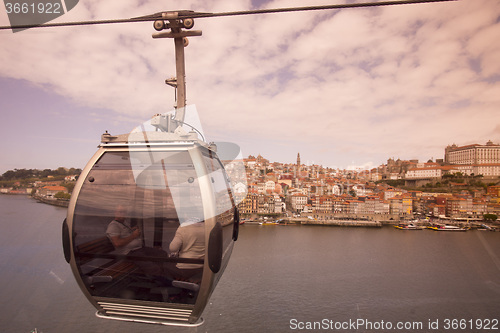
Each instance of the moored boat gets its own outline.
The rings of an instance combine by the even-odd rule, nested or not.
[[[276,221],[270,222],[272,221],[267,221],[269,222],[263,222],[259,224],[264,225],[277,225],[280,224]]]
[[[399,223],[401,224],[395,225],[395,228],[402,230],[422,230],[423,228],[412,223],[407,224],[403,223]]]
[[[470,230],[467,228],[450,225],[437,225],[433,227],[430,228],[437,231],[465,231]]]

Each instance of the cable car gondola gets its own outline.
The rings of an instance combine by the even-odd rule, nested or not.
[[[238,236],[239,218],[230,180],[217,153],[217,146],[201,141],[197,132],[186,132],[181,125],[173,133],[165,131],[149,131],[142,125],[130,134],[115,136],[104,133],[100,147],[84,169],[75,187],[64,226],[65,253],[80,287],[89,300],[98,310],[98,317],[126,320],[182,325],[198,325],[200,316],[229,259],[234,242]],[[156,126],[170,115],[159,115],[152,119],[150,126]],[[117,228],[120,244],[113,242]],[[234,149],[235,145],[223,144]]]
[[[113,136],[106,132],[102,137],[99,149],[82,172],[74,189],[63,228],[63,239],[66,259],[70,264],[80,287],[89,300],[97,309],[97,316],[104,318],[186,326],[202,324],[201,315],[228,262],[234,242],[238,238],[239,216],[230,180],[218,155],[219,145],[205,143],[201,130],[185,122],[186,114],[198,122],[195,107],[185,105],[184,48],[187,44],[185,36],[200,36],[202,31],[183,31],[192,27],[192,20],[177,20],[178,13],[169,13],[169,24],[157,20],[153,26],[158,30],[168,27],[172,32],[155,34],[156,38],[173,38],[175,43],[177,78],[165,81],[177,90],[177,106],[174,112],[157,115],[128,134]],[[230,170],[241,173],[240,181],[245,181],[244,167],[238,165],[239,148],[235,144],[223,143],[224,160],[230,162]]]

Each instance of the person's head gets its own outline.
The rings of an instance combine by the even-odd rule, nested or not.
[[[115,220],[120,222],[124,222],[125,220],[125,216],[126,210],[124,206],[120,205],[118,205],[115,210]]]

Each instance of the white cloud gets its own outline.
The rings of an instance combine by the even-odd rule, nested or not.
[[[203,29],[203,37],[193,37],[186,51],[188,94],[188,102],[197,104],[206,134],[211,138],[236,142],[244,146],[243,154],[267,154],[271,160],[292,161],[300,149],[318,152],[321,156],[309,158],[329,165],[348,166],[354,159],[357,165],[379,164],[389,157],[429,159],[441,157],[445,146],[451,142],[500,141],[500,133],[494,130],[500,122],[499,63],[500,4],[495,0],[476,0],[444,3],[395,6],[380,8],[268,15],[196,20],[194,29]],[[151,23],[128,24],[52,29],[0,34],[0,76],[26,79],[74,100],[77,104],[106,109],[140,122],[155,113],[168,110],[173,104],[174,90],[163,84],[164,79],[174,75],[173,41],[151,39]],[[178,7],[178,2],[137,1],[104,2],[87,0],[58,20],[102,19],[139,16]],[[182,9],[212,12],[251,9],[251,1],[233,1],[229,2],[192,0],[183,2]],[[281,0],[264,3],[267,8],[329,3],[329,1],[301,1]]]

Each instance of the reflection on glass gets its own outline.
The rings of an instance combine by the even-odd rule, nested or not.
[[[215,144],[217,148],[217,153],[220,160],[224,166],[225,171],[229,177],[229,181],[234,197],[233,199],[236,205],[237,205],[244,200],[248,192],[246,172],[242,154],[239,146],[233,143],[227,142],[217,142]]]

